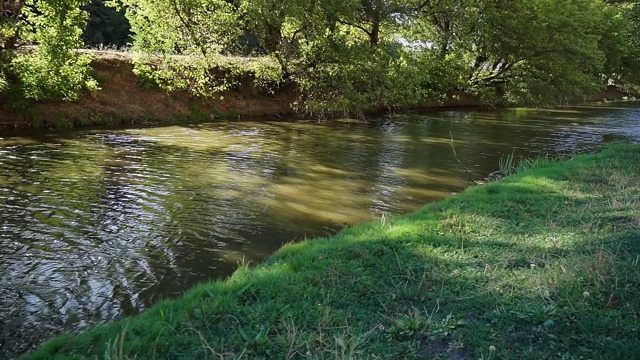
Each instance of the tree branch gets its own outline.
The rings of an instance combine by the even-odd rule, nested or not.
[[[179,8],[176,0],[171,0],[171,4],[173,7],[175,12],[183,26],[187,29],[191,38],[200,51],[205,58],[208,53],[204,45],[199,41],[193,28],[189,22],[184,18]]]

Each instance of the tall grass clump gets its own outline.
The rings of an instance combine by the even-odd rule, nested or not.
[[[507,176],[511,175],[515,173],[517,169],[516,162],[514,155],[514,152],[513,152],[509,154],[501,157],[498,164],[499,166],[499,171],[502,176]]]

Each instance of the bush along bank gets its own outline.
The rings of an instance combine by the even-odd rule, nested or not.
[[[135,60],[131,54],[112,52],[86,52],[92,57],[91,68],[99,90],[92,92],[86,91],[75,101],[52,100],[44,101],[32,101],[21,107],[11,106],[10,102],[4,105],[0,96],[0,129],[29,128],[65,128],[102,125],[156,125],[223,120],[236,120],[241,117],[279,117],[293,114],[290,104],[293,99],[287,89],[275,95],[262,92],[250,79],[251,65],[242,65],[244,72],[220,75],[220,81],[232,83],[234,88],[206,98],[196,96],[183,89],[165,89],[156,84],[163,79],[150,78],[148,74],[134,71]],[[234,70],[239,71],[240,64]],[[159,70],[156,74],[162,74]]]
[[[100,51],[84,51],[82,55],[91,57],[91,73],[99,90],[85,91],[72,101],[50,99],[45,101],[24,101],[17,103],[0,95],[0,129],[47,128],[68,128],[88,126],[151,125],[169,125],[173,124],[236,120],[250,118],[292,118],[296,117],[319,118],[348,115],[377,115],[410,108],[409,106],[364,106],[337,112],[307,111],[297,102],[304,96],[304,90],[295,82],[281,83],[277,66],[267,58],[218,57],[213,63],[197,58],[178,57],[161,59],[152,57],[141,59],[129,53]],[[416,102],[411,108],[429,109],[489,106],[476,96],[459,90],[450,90],[436,98]]]
[[[348,229],[331,238],[309,240],[284,247],[265,262],[254,267],[243,266],[227,280],[199,285],[177,300],[165,301],[135,317],[95,328],[80,335],[57,338],[26,357],[30,359],[132,358],[193,359],[201,358],[344,359],[551,359],[630,359],[640,353],[640,331],[638,324],[640,301],[640,145],[618,145],[597,153],[561,162],[535,161],[521,165],[516,175],[468,190],[442,202],[430,204],[411,214],[375,221]]]

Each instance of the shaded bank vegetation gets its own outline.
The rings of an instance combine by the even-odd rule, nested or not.
[[[271,0],[119,0],[108,3],[114,10],[97,0],[45,0],[39,1],[3,0],[0,27],[0,99],[5,106],[26,107],[26,102],[59,99],[75,101],[83,89],[99,92],[99,83],[91,75],[88,56],[72,51],[85,43],[96,45],[104,41],[120,47],[130,41],[136,56],[135,72],[146,87],[158,87],[169,93],[186,93],[204,100],[223,97],[226,91],[237,90],[250,78],[253,89],[265,94],[287,92],[292,95],[288,105],[300,113],[316,114],[361,113],[366,110],[399,109],[440,102],[460,94],[468,94],[489,105],[525,105],[540,106],[584,100],[587,96],[611,84],[630,89],[637,86],[640,67],[640,7],[636,1],[573,0],[569,1],[545,0],[351,0],[347,1]],[[257,61],[233,61],[237,56],[261,59]]]
[[[549,160],[526,162],[515,168],[516,175],[482,186],[474,187],[453,198],[429,205],[412,214],[383,219],[349,229],[332,238],[316,239],[284,247],[262,265],[241,268],[226,281],[200,285],[176,300],[166,301],[133,318],[102,326],[79,335],[57,338],[27,357],[31,359],[81,359],[97,357],[108,359],[184,358],[365,359],[627,359],[636,357],[640,348],[637,323],[640,306],[640,276],[639,269],[640,189],[639,146],[627,145],[557,163]]]

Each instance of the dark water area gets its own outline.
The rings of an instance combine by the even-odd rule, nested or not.
[[[287,242],[333,234],[343,227],[387,215],[405,213],[464,189],[471,183],[454,156],[449,142],[452,134],[459,159],[478,180],[497,170],[500,157],[513,152],[518,159],[591,152],[607,142],[640,142],[640,103],[628,102],[546,110],[446,111],[420,115],[404,115],[367,122],[342,121],[320,122],[231,122],[152,128],[86,130],[63,133],[0,134],[0,358],[13,358],[56,334],[77,332],[94,325],[136,314],[163,299],[178,296],[198,282],[224,278],[233,272],[240,262],[259,263]]]

